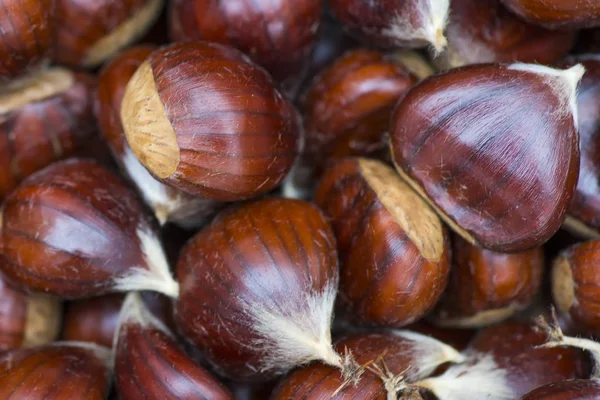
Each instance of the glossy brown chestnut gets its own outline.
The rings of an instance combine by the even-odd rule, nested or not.
[[[216,0],[176,0],[170,2],[170,15],[171,37],[174,41],[197,40],[205,40],[228,45],[237,48],[248,55],[258,64],[266,68],[276,80],[280,81],[293,75],[299,74],[309,59],[316,40],[322,14],[322,0],[316,0],[278,0],[265,2],[249,0],[231,2]]]
[[[544,256],[542,248],[536,248],[526,251],[512,254],[498,253],[471,245],[456,235],[453,239],[453,263],[450,274],[449,283],[445,293],[438,305],[432,321],[442,326],[461,328],[476,328],[494,324],[506,319],[529,306],[537,294],[542,282],[542,276],[544,268]]]
[[[52,68],[32,76],[28,79],[19,81],[5,87],[5,91],[0,94],[0,172],[0,199],[2,199],[25,178],[55,161],[71,156],[82,148],[95,131],[95,123],[92,106],[92,97],[97,83],[92,76],[82,73],[76,73],[60,68]]]
[[[521,400],[592,400],[600,398],[600,383],[596,380],[590,380],[574,379],[550,384],[538,388],[521,397]]]
[[[24,75],[38,68],[49,55],[55,23],[53,4],[55,0],[0,0],[0,25],[2,29],[2,34],[0,38],[0,82],[4,82]]]
[[[577,84],[585,69],[578,65],[564,71],[531,64],[517,64],[507,65],[485,64],[459,68],[427,79],[411,89],[398,106],[392,118],[391,147],[396,168],[409,184],[431,203],[449,226],[469,242],[497,252],[518,252],[542,245],[559,229],[576,185],[579,167],[579,156],[575,96]]]
[[[240,200],[268,192],[280,183],[290,170],[300,149],[301,127],[297,110],[274,88],[272,79],[238,50],[209,42],[191,42],[172,45],[156,51],[139,67],[127,86],[121,108],[121,119],[129,145],[142,164],[160,181],[194,195],[217,200]]]
[[[426,335],[434,338],[453,347],[454,348],[461,351],[467,348],[471,340],[477,332],[475,329],[459,329],[442,327],[431,324],[425,320],[421,320],[404,328],[405,329]]]
[[[154,179],[136,158],[128,144],[120,119],[120,112],[122,100],[127,84],[137,69],[146,59],[155,48],[149,46],[139,46],[126,50],[118,55],[101,70],[98,80],[98,87],[94,110],[100,129],[120,167],[134,184],[161,224],[171,221],[185,227],[195,227],[205,221],[219,205],[217,202],[193,197],[181,191],[163,184]]]
[[[77,342],[58,342],[42,347],[12,350],[0,355],[0,398],[4,399],[25,400],[69,400],[73,399],[104,400],[109,393],[110,381],[110,352],[108,348]]]
[[[353,0],[329,0],[328,5],[335,16],[353,33],[371,45],[380,46],[391,46],[405,48],[415,48],[429,46],[434,47],[436,51],[441,51],[447,43],[443,33],[447,21],[450,0],[383,0],[375,1]]]
[[[497,0],[451,0],[451,13],[446,30],[448,45],[446,50],[433,60],[440,69],[449,69],[471,64],[495,62],[525,62],[545,64],[552,64],[567,54],[573,45],[575,40],[576,32],[551,31],[525,22],[510,12]]]
[[[116,176],[95,162],[75,159],[54,163],[26,179],[3,203],[0,268],[11,282],[23,290],[51,294],[66,298],[81,298],[128,290],[157,290],[176,297],[178,288],[169,271],[168,263],[150,220],[144,213],[143,207],[133,192]]]
[[[393,169],[380,161],[363,158],[356,158],[335,162],[325,173],[316,191],[315,202],[330,219],[335,232],[341,269],[339,303],[346,317],[364,324],[387,326],[404,326],[425,316],[435,306],[446,286],[450,264],[450,240],[446,228],[428,204],[401,179]]]
[[[234,400],[233,396],[226,387],[201,366],[193,361],[179,346],[168,328],[153,316],[144,304],[139,294],[134,292],[127,296],[120,315],[118,335],[115,349],[115,382],[118,394],[122,400],[153,399],[199,399]]]
[[[538,25],[553,29],[577,29],[594,27],[600,25],[600,3],[595,1],[581,0],[500,0],[505,6],[525,20]]]
[[[163,9],[163,0],[56,0],[56,26],[54,38],[53,58],[57,63],[80,67],[96,67],[115,55],[118,51],[142,37],[150,28]]]

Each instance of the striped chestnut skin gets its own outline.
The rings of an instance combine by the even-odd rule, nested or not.
[[[439,218],[426,202],[403,181],[392,168],[379,161],[365,158],[339,160],[326,171],[316,191],[315,202],[330,219],[335,232],[340,260],[340,284],[339,305],[346,317],[363,324],[385,326],[402,326],[412,323],[426,315],[435,305],[446,287],[451,259],[449,233]]]
[[[579,0],[500,0],[508,9],[516,14],[523,19],[531,23],[552,29],[576,29],[589,28],[600,26],[600,5],[597,1]]]
[[[451,15],[445,32],[448,42],[448,48],[432,61],[443,70],[473,64],[497,62],[524,62],[537,63],[549,65],[559,60],[566,55],[575,43],[576,31],[551,31],[525,22],[510,12],[497,0],[451,0]]]
[[[53,60],[60,64],[76,67],[96,67],[112,57],[119,51],[144,36],[151,27],[160,14],[163,8],[163,0],[56,0],[56,26],[52,53]]]
[[[230,391],[206,370],[189,357],[179,346],[172,333],[158,320],[147,309],[138,293],[133,292],[127,296],[120,316],[115,351],[115,386],[120,399],[124,400],[147,399],[190,399],[235,400]]]
[[[110,385],[110,371],[108,366],[110,362],[110,349],[102,347],[75,342],[57,342],[46,346],[28,349],[11,350],[0,355],[0,398],[6,399],[49,400],[67,400],[71,399],[104,400],[108,396]]]
[[[278,0],[266,2],[247,0],[240,0],[233,2],[214,0],[175,0],[170,2],[170,32],[173,41],[203,40],[220,43],[234,47],[249,55],[256,63],[267,69],[276,80],[280,81],[300,73],[308,60],[316,41],[322,15],[322,0],[297,0],[293,2]]]
[[[49,293],[67,299],[90,297],[123,290],[144,290],[148,287],[124,286],[135,271],[144,271],[147,275],[144,281],[165,284],[176,292],[175,284],[169,274],[166,260],[154,231],[154,227],[138,199],[119,177],[95,162],[86,160],[72,159],[55,163],[25,180],[3,203],[0,268],[10,282],[25,291]]]
[[[597,380],[579,379],[573,379],[546,385],[538,388],[521,397],[521,400],[592,400],[600,398],[600,384]]]
[[[295,360],[284,359],[280,365],[273,357],[287,352],[277,347],[281,335],[293,342],[295,338],[285,336],[288,332],[304,336],[306,324],[321,332],[323,340],[318,345],[331,347],[330,328],[331,312],[311,312],[332,307],[338,280],[337,257],[334,235],[323,214],[314,206],[304,201],[273,198],[246,203],[223,211],[186,244],[180,256],[176,269],[176,275],[180,283],[180,295],[175,304],[175,321],[183,335],[202,351],[218,372],[236,380],[267,380],[296,366]],[[311,353],[306,355],[305,363],[319,358]],[[329,303],[325,304],[320,297],[327,297]],[[279,327],[283,327],[283,332],[272,332]],[[308,341],[297,346],[309,346]]]
[[[541,285],[544,266],[544,256],[542,247],[516,253],[498,253],[471,245],[456,235],[453,239],[453,261],[448,286],[444,295],[437,306],[432,321],[441,326],[460,328],[476,328],[500,322],[510,317],[520,310],[525,309],[535,298]]]
[[[159,181],[194,195],[215,200],[232,201],[250,198],[268,192],[279,184],[290,170],[300,149],[302,129],[297,111],[275,88],[269,75],[236,49],[208,42],[185,42],[171,45],[153,52],[138,69],[127,86],[121,107],[121,119],[129,145],[140,161]]]
[[[91,75],[55,68],[36,75],[26,82],[22,82],[0,95],[0,172],[0,200],[9,194],[24,178],[56,161],[75,155],[95,133],[95,122],[92,105],[93,93],[96,87],[96,80]]]
[[[579,168],[579,152],[576,115],[576,87],[584,71],[580,64],[564,71],[537,65],[516,63],[510,65],[486,64],[463,67],[428,78],[410,90],[395,110],[391,125],[391,147],[397,170],[430,203],[453,230],[469,242],[497,252],[519,252],[542,245],[558,230],[563,221],[577,181]]]

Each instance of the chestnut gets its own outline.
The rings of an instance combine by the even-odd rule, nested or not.
[[[56,27],[54,36],[52,56],[55,62],[76,67],[96,67],[112,57],[120,50],[144,36],[151,27],[160,14],[163,8],[163,0],[56,0]]]
[[[575,42],[576,32],[551,31],[537,26],[526,23],[507,10],[498,0],[451,0],[451,13],[446,30],[446,35],[448,43],[446,50],[432,60],[441,69],[449,69],[471,64],[495,62],[524,62],[546,64],[551,64],[557,61],[567,54]]]
[[[23,290],[51,294],[67,299],[88,297],[128,290],[155,290],[174,297],[178,294],[178,284],[171,278],[167,260],[150,219],[145,215],[143,207],[135,195],[117,176],[93,161],[71,159],[55,163],[32,175],[8,196],[3,205],[2,211],[0,239],[1,249],[0,268],[10,282]]]
[[[297,110],[274,88],[272,79],[238,50],[210,42],[190,42],[176,44],[154,51],[139,67],[127,85],[121,107],[121,119],[128,142],[134,153],[151,174],[161,182],[191,194],[215,200],[232,201],[250,198],[270,191],[284,179],[295,161],[300,150],[302,130]]]
[[[574,191],[579,171],[579,153],[577,128],[576,87],[585,70],[580,64],[563,71],[539,65],[517,63],[509,65],[491,64],[467,66],[428,78],[413,87],[398,105],[392,118],[391,135],[392,157],[401,176],[432,205],[448,225],[468,242],[498,252],[517,252],[541,246],[559,229]]]
[[[54,7],[53,9],[54,0],[0,0],[0,7],[3,11],[0,16],[0,25],[2,29],[2,34],[0,40],[0,82],[4,83],[10,80],[24,76],[40,68],[50,54],[53,33],[55,28]]]
[[[575,29],[588,28],[600,26],[600,5],[597,1],[579,0],[500,0],[503,4],[520,17],[531,23],[552,29]]]
[[[459,328],[474,328],[486,326],[503,321],[531,304],[538,292],[541,285],[544,266],[544,258],[543,249],[539,247],[519,253],[498,253],[471,245],[456,235],[453,239],[453,261],[448,286],[444,295],[436,308],[432,321],[440,326]]]
[[[168,328],[152,315],[137,292],[129,293],[125,301],[119,319],[119,325],[115,348],[115,384],[120,399],[140,399],[195,398],[221,400],[234,400],[233,396],[227,388],[201,366],[195,363],[179,346]]]
[[[42,347],[11,350],[0,355],[0,398],[5,399],[26,400],[51,400],[72,399],[103,400],[108,396],[110,385],[110,350],[100,346],[76,342],[58,342]]]
[[[241,0],[233,2],[214,0],[175,0],[170,2],[170,27],[172,41],[205,40],[235,47],[247,54],[258,64],[266,68],[277,81],[283,81],[294,76],[298,76],[306,65],[315,44],[322,14],[322,0],[296,0],[292,2],[285,0],[265,1]]]
[[[362,158],[337,161],[326,171],[316,191],[315,202],[330,219],[335,232],[340,264],[340,291],[338,300],[347,317],[364,324],[384,326],[403,326],[422,318],[434,307],[446,287],[450,264],[450,240],[446,228],[429,205],[402,180],[393,169],[380,161]]]
[[[447,22],[450,4],[450,0],[385,0],[375,1],[353,0],[328,0],[328,4],[335,17],[341,21],[348,30],[371,45],[387,47],[415,48],[431,46],[438,52],[444,48],[447,42],[443,32]]]
[[[92,76],[82,73],[76,73],[60,68],[52,68],[5,86],[0,96],[0,172],[0,199],[4,198],[23,179],[53,162],[70,156],[81,150],[84,145],[92,136],[95,131],[95,122],[92,107],[92,96],[96,83]]]
[[[161,224],[171,221],[184,227],[194,227],[203,223],[219,205],[218,202],[194,197],[174,188],[165,185],[155,180],[140,163],[133,153],[127,142],[120,118],[121,103],[126,86],[132,76],[154,49],[150,46],[138,46],[127,50],[119,54],[101,70],[98,80],[98,89],[96,93],[94,110],[102,133],[107,142],[116,161],[138,190]]]
[[[546,385],[538,388],[521,397],[521,400],[591,400],[600,398],[600,382],[596,380],[573,379]]]

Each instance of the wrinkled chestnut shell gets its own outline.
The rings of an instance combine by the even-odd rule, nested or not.
[[[337,279],[337,258],[333,233],[324,216],[317,208],[303,201],[282,199],[265,199],[237,206],[222,212],[206,227],[190,240],[183,250],[176,267],[176,275],[180,284],[180,295],[175,304],[175,321],[184,335],[205,353],[207,358],[219,372],[237,380],[256,378],[265,379],[283,371],[260,371],[263,354],[248,344],[257,342],[260,338],[252,328],[252,321],[245,310],[246,303],[269,304],[282,302],[304,304],[306,294],[310,291],[321,292]]]
[[[544,267],[544,256],[542,248],[535,248],[524,252],[508,254],[494,252],[471,245],[456,235],[453,239],[453,265],[451,269],[449,283],[444,296],[439,303],[433,320],[438,324],[457,327],[479,327],[493,324],[505,319],[529,305],[536,295],[541,284]]]
[[[521,397],[521,400],[592,400],[600,398],[600,382],[593,380],[574,379],[561,382],[554,383],[540,387]]]
[[[573,29],[590,28],[600,25],[600,5],[597,1],[579,0],[500,0],[503,4],[520,17],[531,23],[553,29]]]
[[[143,165],[160,181],[194,195],[217,200],[230,201],[253,197],[269,191],[279,184],[290,170],[298,154],[302,129],[297,111],[273,86],[273,82],[266,72],[249,61],[247,57],[235,49],[207,42],[192,42],[172,45],[153,52],[137,71],[129,83],[121,106],[121,118],[129,144]],[[145,132],[149,129],[157,134],[149,135]]]
[[[29,177],[7,198],[3,205],[1,238],[2,252],[0,267],[10,281],[22,290],[54,294],[66,299],[87,297],[109,293],[114,285],[113,279],[127,272],[129,268],[146,266],[137,234],[138,228],[151,226],[143,213],[142,205],[131,190],[116,176],[95,162],[84,160],[72,159],[56,163]]]
[[[24,178],[56,161],[72,156],[83,147],[95,131],[95,122],[92,105],[92,96],[96,87],[96,81],[92,76],[82,73],[73,73],[73,84],[65,91],[44,99],[27,104],[4,114],[0,114],[0,172],[0,200],[9,194]]]
[[[2,31],[0,38],[0,82],[4,82],[24,75],[39,67],[49,54],[55,25],[54,10],[54,0],[0,0],[0,24]]]
[[[163,0],[56,0],[56,28],[54,38],[53,58],[56,62],[76,67],[93,67],[101,64],[120,50],[144,35],[150,28],[163,9]]]
[[[433,308],[446,286],[450,263],[450,242],[448,232],[432,209],[388,166],[378,161],[361,158],[343,160],[333,164],[325,173],[316,191],[315,202],[330,218],[336,237],[341,266],[339,303],[347,318],[366,324],[386,326],[402,326],[420,319]]]
[[[258,2],[250,0],[240,0],[233,2],[214,0],[175,0],[170,3],[171,38],[175,41],[204,40],[220,43],[234,47],[249,55],[256,63],[266,68],[276,80],[280,80],[299,73],[309,57],[315,43],[322,13],[322,0],[280,0],[265,2]]]
[[[515,252],[537,247],[546,242],[561,226],[577,180],[579,167],[578,137],[572,114],[562,109],[558,98],[540,74],[500,65],[486,64],[459,68],[427,79],[414,87],[398,105],[392,118],[391,143],[394,161],[399,172],[438,209],[445,221],[464,238],[497,252]]]
[[[544,64],[552,64],[567,54],[574,43],[576,32],[553,32],[525,22],[518,18],[501,5],[499,0],[451,0],[451,12],[446,32],[449,48],[433,61],[443,69],[459,67],[464,65],[493,62],[530,62]]]

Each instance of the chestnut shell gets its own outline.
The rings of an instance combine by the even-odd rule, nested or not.
[[[573,29],[590,28],[600,25],[600,5],[597,1],[579,0],[501,0],[504,5],[526,21],[552,29]]]
[[[521,397],[521,400],[594,400],[600,398],[600,384],[597,380],[579,379],[573,379],[546,385],[538,388]]]

